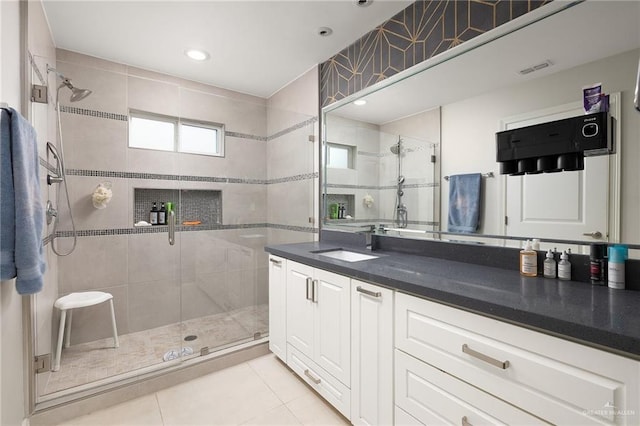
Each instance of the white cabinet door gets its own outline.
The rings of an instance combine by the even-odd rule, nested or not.
[[[315,353],[314,360],[324,369],[347,386],[350,384],[351,340],[350,331],[350,279],[344,276],[317,269],[315,269],[314,289],[315,313],[315,326],[314,330],[315,346]]]
[[[393,291],[367,283],[351,279],[351,332],[352,336],[351,413],[351,422],[355,425],[391,425],[393,421]]]
[[[269,349],[286,363],[286,259],[271,255],[269,257]]]
[[[299,351],[308,357],[313,359],[314,355],[314,324],[315,304],[312,299],[311,289],[314,272],[314,268],[294,262],[287,261],[286,294],[286,319],[287,325],[286,330],[287,342],[294,346]]]

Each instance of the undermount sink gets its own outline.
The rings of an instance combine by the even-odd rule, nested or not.
[[[356,252],[349,251],[341,249],[337,249],[333,250],[313,252],[320,255],[344,261],[351,262],[355,262],[374,259],[378,258],[379,256],[364,254]]]

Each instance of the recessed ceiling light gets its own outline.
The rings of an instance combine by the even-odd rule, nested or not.
[[[330,36],[333,32],[333,30],[331,28],[327,27],[320,27],[319,29],[318,27],[317,34],[320,36],[325,37]]]
[[[356,4],[361,7],[366,7],[370,5],[373,1],[374,0],[356,0]]]
[[[187,49],[184,53],[186,54],[185,55],[192,59],[196,61],[204,61],[208,59],[209,59],[210,55],[206,52],[201,50],[195,49]]]
[[[362,99],[358,99],[358,100],[353,101],[354,105],[361,106],[365,105],[367,102],[366,100]]]

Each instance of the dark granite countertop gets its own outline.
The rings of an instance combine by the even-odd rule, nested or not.
[[[318,242],[279,245],[266,247],[266,252],[298,262],[390,288],[494,318],[632,358],[640,360],[640,291],[616,290],[581,282],[550,279],[522,277],[516,268],[512,270],[383,250],[374,251],[333,243]],[[356,262],[348,262],[334,259],[311,252],[340,248],[380,256],[375,259]]]

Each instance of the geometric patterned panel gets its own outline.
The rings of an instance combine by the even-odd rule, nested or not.
[[[359,91],[419,63],[501,25],[552,1],[551,0],[421,0],[414,3],[349,46],[322,64],[320,68],[320,91],[321,103],[323,107]]]

